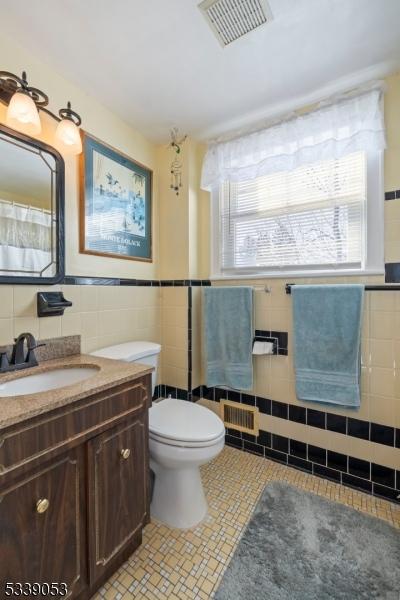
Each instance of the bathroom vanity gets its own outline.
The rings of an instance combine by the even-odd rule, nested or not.
[[[79,368],[96,369],[88,378],[68,386],[28,395],[0,397],[0,598],[6,597],[5,584],[22,585],[37,583],[47,585],[56,593],[43,595],[83,600],[91,597],[95,592],[141,543],[143,526],[149,521],[148,410],[151,400],[151,367],[83,355],[74,355],[67,358],[51,360],[24,372],[3,375],[0,380],[0,395],[3,382],[57,369]]]

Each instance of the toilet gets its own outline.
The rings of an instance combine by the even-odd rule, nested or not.
[[[225,437],[225,428],[221,419],[212,411],[198,404],[169,397],[153,404],[149,411],[149,439],[150,465],[155,474],[155,479],[151,510],[151,516],[171,527],[185,529],[195,527],[207,516],[208,507],[200,475],[200,467],[215,458],[223,450]],[[159,352],[162,348],[158,343],[134,341],[103,348],[92,353],[97,356],[131,362],[137,362],[154,366],[155,370],[152,375],[152,392],[154,393]]]

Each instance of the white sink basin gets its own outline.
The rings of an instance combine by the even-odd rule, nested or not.
[[[22,377],[9,381],[0,384],[0,397],[7,397],[24,395],[37,393],[68,386],[89,378],[99,372],[99,369],[95,367],[84,367],[80,368],[69,367],[65,368],[61,368]]]

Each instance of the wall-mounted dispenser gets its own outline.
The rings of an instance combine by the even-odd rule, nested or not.
[[[72,302],[65,299],[62,292],[37,292],[37,311],[38,317],[63,316],[65,308],[72,306]]]

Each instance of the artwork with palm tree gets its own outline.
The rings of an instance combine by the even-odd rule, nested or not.
[[[113,256],[139,260],[151,260],[151,171],[117,151],[85,134],[82,168],[81,213],[81,252]]]

